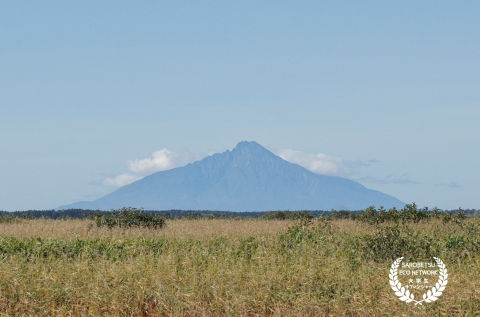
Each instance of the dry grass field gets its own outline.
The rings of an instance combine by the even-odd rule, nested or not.
[[[480,222],[477,218],[445,223],[437,219],[395,226],[390,223],[374,225],[352,220],[299,222],[276,220],[167,220],[167,226],[161,229],[97,228],[93,220],[49,220],[39,219],[0,224],[0,316],[480,316]],[[446,289],[436,302],[419,305],[400,301],[390,287],[388,274],[394,259],[400,257],[430,261],[432,256],[439,256],[447,266],[449,277]]]
[[[294,221],[282,220],[261,221],[257,220],[229,220],[225,219],[193,220],[169,220],[167,226],[161,229],[133,228],[129,229],[123,228],[116,228],[109,230],[96,227],[93,221],[87,220],[61,220],[39,219],[32,221],[23,221],[15,223],[0,223],[0,235],[4,236],[24,238],[26,237],[35,238],[39,237],[60,239],[77,237],[82,239],[95,238],[136,238],[140,237],[157,238],[193,238],[197,239],[215,237],[243,237],[250,236],[269,235],[284,231],[290,226],[294,224]]]

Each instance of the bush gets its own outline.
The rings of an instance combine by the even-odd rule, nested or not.
[[[426,207],[422,209],[417,208],[417,204],[413,203],[411,204],[407,204],[403,209],[398,211],[395,207],[388,210],[388,211],[382,207],[377,210],[372,206],[359,212],[362,213],[355,219],[365,222],[378,225],[380,223],[391,221],[398,223],[400,220],[403,224],[411,222],[417,223],[422,220],[439,219],[443,214],[444,220],[448,218],[445,214],[440,212],[436,207],[431,210]],[[460,215],[458,219],[461,220],[466,219]],[[447,222],[451,220],[449,218]]]
[[[0,223],[12,223],[16,221],[17,220],[13,217],[7,216],[0,216]]]
[[[166,220],[164,216],[159,214],[155,215],[146,212],[142,209],[138,209],[130,207],[120,209],[102,213],[97,212],[93,216],[95,219],[97,227],[105,227],[109,228],[118,227],[122,227],[126,228],[137,227],[153,228],[154,229],[161,228],[166,225]]]
[[[358,254],[364,259],[372,259],[375,261],[393,260],[403,255],[406,259],[421,258],[430,258],[433,256],[439,256],[441,249],[441,240],[432,235],[423,235],[419,232],[408,228],[396,226],[388,226],[381,228],[373,234],[361,235],[356,236],[346,243],[345,248],[348,253],[352,252]]]
[[[355,213],[352,211],[345,210],[341,210],[337,211],[332,209],[331,213],[328,215],[329,219],[335,219],[333,220],[342,219],[350,219],[354,220],[356,217]]]
[[[34,217],[25,215],[16,216],[2,215],[4,216],[0,216],[0,223],[11,223],[18,222],[23,219],[29,220],[34,219],[35,219]]]
[[[310,219],[315,218],[307,212],[306,211],[292,212],[288,210],[285,211],[270,211],[264,214],[261,218],[263,219],[274,220],[272,219],[281,220],[295,220],[306,219]]]

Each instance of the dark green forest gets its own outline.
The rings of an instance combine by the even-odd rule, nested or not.
[[[270,219],[289,219],[329,217],[332,218],[354,218],[369,213],[379,213],[380,216],[384,212],[382,207],[377,211],[374,207],[370,207],[364,210],[353,211],[345,210],[333,210],[328,211],[320,210],[296,211],[269,211],[247,212],[216,211],[206,210],[169,210],[163,211],[149,210],[145,210],[145,212],[156,215],[162,215],[168,219],[176,219],[187,218],[191,219],[204,218],[234,218],[243,219],[248,218],[253,219],[257,218]],[[31,218],[66,219],[70,218],[81,219],[94,217],[96,215],[101,215],[106,212],[95,210],[74,209],[58,210],[38,210],[16,211],[11,212],[5,211],[0,211],[0,216],[18,218]],[[398,211],[390,209],[389,212],[404,212],[412,213],[412,209],[420,211],[424,213],[435,212],[444,213],[453,215],[459,212],[463,213],[467,217],[476,217],[480,216],[480,210],[476,209],[469,209],[441,210],[435,208],[431,210],[427,208],[420,209],[414,204],[409,204],[403,209]]]

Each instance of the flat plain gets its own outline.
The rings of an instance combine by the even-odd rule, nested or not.
[[[98,228],[93,220],[30,220],[22,219],[0,223],[0,315],[5,316],[480,316],[480,220],[475,218],[455,221],[432,219],[403,223],[387,222],[376,224],[349,219],[277,220],[200,219],[192,220],[167,220],[166,227],[159,229],[133,228]],[[436,302],[419,304],[401,302],[389,285],[389,271],[394,260],[400,256],[431,261],[434,255],[444,260],[449,273],[448,284]]]

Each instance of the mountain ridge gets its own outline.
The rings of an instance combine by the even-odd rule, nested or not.
[[[402,208],[405,204],[392,196],[370,189],[354,181],[339,177],[316,174],[296,164],[288,162],[277,156],[254,141],[241,141],[234,149],[208,156],[201,160],[176,168],[151,174],[135,182],[120,188],[109,194],[91,202],[79,202],[58,208],[78,208],[108,210],[127,206],[155,210],[179,209],[186,210],[218,210],[241,211],[292,210],[325,210],[341,208],[355,210],[363,209],[371,205]]]

